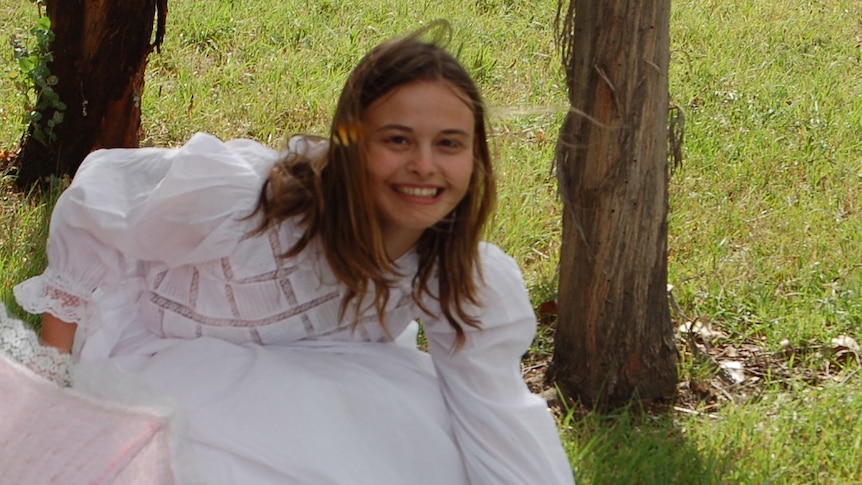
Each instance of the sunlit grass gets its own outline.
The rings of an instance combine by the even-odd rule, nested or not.
[[[846,333],[859,334],[862,306],[859,299],[862,220],[859,216],[862,179],[862,78],[857,74],[862,66],[860,7],[859,2],[704,2],[678,5],[674,15],[675,30],[671,79],[673,100],[687,112],[687,163],[672,182],[671,244],[671,277],[691,315],[707,315],[738,335],[762,334],[773,345],[785,338],[798,343]]]

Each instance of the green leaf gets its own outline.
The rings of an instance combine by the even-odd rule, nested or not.
[[[34,126],[34,128],[32,132],[32,136],[38,141],[44,145],[47,145],[47,142],[44,131],[37,125],[38,126]]]
[[[32,70],[31,76],[44,82],[47,77],[51,75],[51,70],[43,63],[37,62]]]
[[[51,23],[50,18],[46,16],[43,16],[37,20],[37,22],[36,26],[44,30],[49,30],[51,27]]]
[[[56,105],[59,101],[59,95],[54,90],[49,87],[45,87],[41,94],[40,98],[48,103],[48,106],[52,107]]]
[[[25,73],[28,73],[34,70],[35,64],[33,57],[27,56],[19,59],[18,62],[20,70]]]

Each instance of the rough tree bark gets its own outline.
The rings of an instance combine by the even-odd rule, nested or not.
[[[559,189],[564,205],[559,287],[558,320],[553,359],[547,378],[558,385],[565,394],[600,408],[613,408],[637,399],[648,402],[666,401],[674,396],[677,382],[677,356],[667,298],[667,228],[668,192],[667,131],[670,0],[572,0],[567,8],[560,4],[558,24],[571,108],[561,129],[556,152]]]
[[[51,175],[73,175],[85,156],[94,149],[114,147],[137,147],[141,137],[141,99],[148,56],[153,49],[159,48],[164,36],[168,0],[46,0],[46,10],[56,37],[51,47],[55,58],[48,66],[59,81],[55,88],[66,108],[63,121],[54,130],[58,139],[46,146],[31,136],[32,126],[28,129],[16,161],[18,168],[17,185],[22,188],[29,187]],[[43,119],[50,119],[54,112],[43,113]],[[156,28],[155,39],[153,35],[154,24]]]

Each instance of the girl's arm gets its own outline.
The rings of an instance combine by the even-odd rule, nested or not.
[[[127,326],[133,323],[135,312],[113,310],[114,315],[105,321],[103,304],[123,292],[134,292],[141,269],[140,262],[156,262],[170,267],[206,261],[227,255],[251,227],[243,217],[253,211],[267,173],[279,156],[276,152],[250,140],[223,142],[212,136],[199,134],[177,149],[150,148],[98,150],[89,155],[82,163],[71,184],[59,198],[52,213],[47,247],[48,265],[44,273],[14,287],[16,300],[24,310],[32,314],[43,314],[44,324],[41,336],[45,344],[68,354],[76,340],[80,346],[82,360],[107,357]],[[95,290],[101,290],[101,301],[93,302]],[[90,338],[101,331],[101,338]]]
[[[77,328],[77,324],[64,321],[49,313],[44,313],[43,318],[40,336],[43,344],[57,348],[62,353],[71,353],[75,333]]]
[[[562,446],[554,420],[545,401],[531,393],[521,376],[520,361],[522,355],[528,350],[536,329],[536,320],[523,278],[516,262],[495,246],[483,244],[480,251],[486,285],[480,288],[481,307],[469,309],[481,322],[481,329],[465,326],[466,342],[462,348],[452,351],[456,333],[445,320],[428,318],[425,334],[453,425],[453,433],[461,450],[471,483],[505,485],[539,484],[546,485],[573,485],[573,475],[568,458]]]

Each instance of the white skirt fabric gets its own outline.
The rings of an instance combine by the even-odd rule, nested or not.
[[[386,343],[307,342],[285,346],[234,344],[209,337],[189,341],[175,340],[166,348],[164,339],[153,343],[161,348],[152,355],[145,344],[134,353],[110,359],[116,368],[106,377],[106,366],[86,365],[86,378],[76,378],[75,385],[79,390],[108,399],[129,399],[118,395],[117,389],[144,388],[154,396],[169,396],[174,402],[186,430],[189,448],[187,467],[191,467],[202,482],[211,485],[246,484],[458,485],[468,483],[460,452],[453,437],[449,418],[429,356],[417,350]]]
[[[70,360],[39,344],[35,335],[21,321],[9,317],[0,303],[0,356],[4,365],[0,376],[1,400],[15,418],[0,424],[4,436],[20,435],[27,438],[0,455],[0,462],[16,465],[12,476],[42,477],[33,483],[56,483],[45,476],[65,477],[76,483],[132,483],[114,480],[118,462],[125,460],[141,466],[122,468],[144,480],[133,483],[232,485],[299,484],[379,485],[468,483],[461,455],[454,441],[449,417],[429,355],[415,349],[415,323],[394,343],[329,342],[303,341],[286,345],[237,344],[206,337],[192,340],[144,338],[106,361],[71,364]],[[142,425],[152,454],[142,453],[139,445]],[[152,423],[172,428],[152,439]],[[73,390],[63,390],[61,375],[71,375]],[[46,456],[30,450],[35,442],[41,450],[54,450]],[[32,389],[40,391],[38,402],[26,401],[37,394]],[[158,472],[165,477],[148,482]]]

